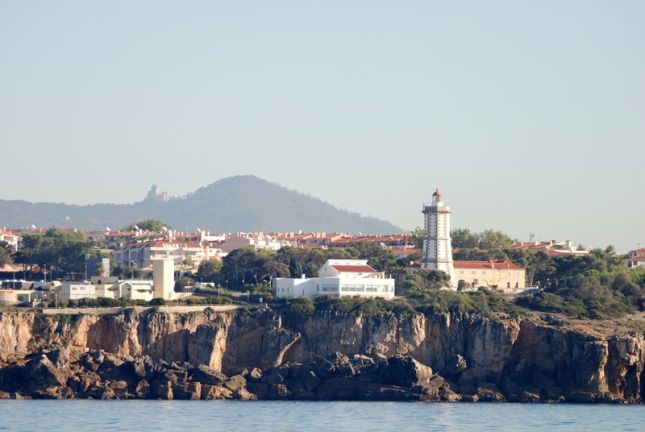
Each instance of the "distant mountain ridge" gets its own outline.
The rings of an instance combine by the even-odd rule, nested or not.
[[[130,204],[110,204],[72,205],[60,203],[35,203],[19,200],[0,200],[0,226],[19,228],[33,225],[46,227],[55,226],[94,230],[102,230],[108,227],[115,229],[143,219],[156,218],[168,223],[174,228],[181,231],[194,231],[197,227],[217,232],[256,231],[317,231],[373,234],[398,233],[402,230],[389,222],[340,209],[321,200],[250,175],[242,175],[222,179],[182,197],[172,197],[153,186],[144,200]]]

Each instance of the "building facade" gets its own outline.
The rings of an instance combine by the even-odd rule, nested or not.
[[[174,276],[174,260],[171,258],[161,258],[153,260],[153,289],[154,287],[153,296],[155,298],[160,298],[166,300],[174,300],[175,296],[174,287],[175,283]]]
[[[96,292],[95,285],[90,283],[86,283],[64,282],[58,289],[58,294],[61,300],[76,300],[85,298],[92,299],[96,299]]]
[[[119,280],[115,277],[93,277],[92,282],[95,286],[96,298],[103,298],[120,299],[122,298],[130,300],[142,300],[149,301],[153,299],[153,282],[150,280],[137,280],[133,279],[123,280]]]
[[[638,267],[645,266],[645,248],[640,248],[635,250],[629,251],[626,255],[622,260],[625,265],[629,268],[633,268]]]
[[[383,272],[378,272],[367,264],[367,260],[328,260],[320,269],[317,278],[278,278],[273,281],[273,293],[278,298],[291,298],[304,297],[312,299],[321,296],[344,297],[352,297],[356,296],[370,298],[381,297],[387,299],[393,298],[395,294],[395,284],[394,279],[386,278]]]
[[[509,261],[455,261],[454,266],[458,286],[468,289],[469,288],[476,289],[480,287],[485,287],[497,291],[512,294],[526,290],[526,273],[525,269]]]
[[[432,204],[423,206],[425,236],[422,253],[421,268],[425,270],[439,270],[444,272],[449,275],[451,287],[457,287],[453,264],[450,231],[450,226],[451,210],[446,203],[441,200],[441,193],[437,188],[433,194]]]

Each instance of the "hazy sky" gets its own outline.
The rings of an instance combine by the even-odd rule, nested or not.
[[[477,231],[494,227],[526,241],[531,232],[541,239],[567,239],[590,246],[614,245],[623,251],[645,244],[645,1],[338,1],[56,1],[0,0],[0,198],[76,203],[131,202],[142,199],[152,183],[177,196],[232,174],[253,174],[315,196],[347,209],[383,218],[407,229],[422,225],[421,202],[429,200],[434,186],[439,184],[454,212],[453,225]]]

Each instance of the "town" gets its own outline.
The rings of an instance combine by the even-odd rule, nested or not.
[[[562,276],[546,270],[550,260],[572,258],[598,258],[599,254],[616,254],[612,251],[592,251],[577,247],[570,241],[515,241],[501,232],[490,230],[476,235],[465,229],[450,230],[451,211],[438,189],[432,195],[432,202],[423,206],[423,228],[407,234],[375,235],[368,236],[325,232],[224,233],[218,234],[197,228],[193,233],[178,232],[156,220],[145,220],[120,229],[86,232],[74,229],[33,227],[0,231],[0,277],[2,281],[0,304],[7,306],[42,307],[146,304],[171,302],[188,304],[265,302],[274,299],[317,298],[321,296],[394,299],[399,296],[413,296],[426,289],[472,292],[482,289],[512,297],[531,295],[565,283]],[[645,247],[618,258],[624,268],[645,267]]]

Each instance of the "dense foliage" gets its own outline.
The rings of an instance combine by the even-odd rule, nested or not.
[[[438,271],[414,271],[397,287],[397,295],[404,297],[398,302],[404,302],[407,307],[419,311],[438,312],[452,310],[475,312],[486,315],[497,311],[514,315],[521,314],[527,310],[560,313],[573,317],[599,319],[611,318],[645,309],[645,268],[629,269],[624,266],[612,247],[597,249],[586,255],[576,256],[550,256],[546,253],[495,247],[488,249],[466,249],[470,259],[495,260],[510,260],[526,268],[528,284],[541,288],[537,292],[521,295],[516,298],[501,295],[483,288],[469,292],[454,292],[440,289],[448,285],[447,275]],[[365,299],[342,299],[338,300],[320,300],[310,305],[305,301],[288,305],[293,310],[303,309],[310,312],[325,307],[331,310],[350,312],[357,311],[389,311],[394,307],[380,300],[364,303]],[[327,256],[338,256],[337,251],[279,251],[278,255],[291,257],[290,266],[299,265],[299,269],[308,269],[309,262],[306,257],[313,256],[311,269],[318,267]],[[381,269],[389,272],[402,263],[385,259],[379,254],[377,262],[383,263]],[[349,250],[345,250],[343,257],[353,255]],[[504,236],[489,236],[489,238],[504,238]],[[502,244],[490,242],[496,247]]]
[[[138,228],[138,229],[146,231],[157,232],[161,232],[168,228],[170,230],[171,226],[157,219],[146,219],[123,227],[122,231],[132,231]]]
[[[0,267],[5,265],[8,264],[12,263],[13,260],[11,254],[8,244],[5,242],[0,242]]]
[[[22,241],[22,248],[14,255],[14,261],[17,263],[49,268],[53,277],[73,277],[85,274],[85,268],[86,258],[102,256],[96,244],[83,233],[79,232],[65,232],[52,227],[43,235],[24,235]]]
[[[235,290],[249,290],[249,286],[268,285],[273,278],[282,277],[300,278],[303,274],[307,277],[316,277],[319,269],[328,259],[367,259],[369,264],[379,271],[392,271],[402,265],[391,252],[377,244],[364,242],[346,249],[297,249],[286,247],[275,252],[268,250],[256,250],[250,247],[237,249],[228,254],[222,261],[220,269],[216,263],[206,262],[198,269],[197,277],[205,281],[214,282]]]

